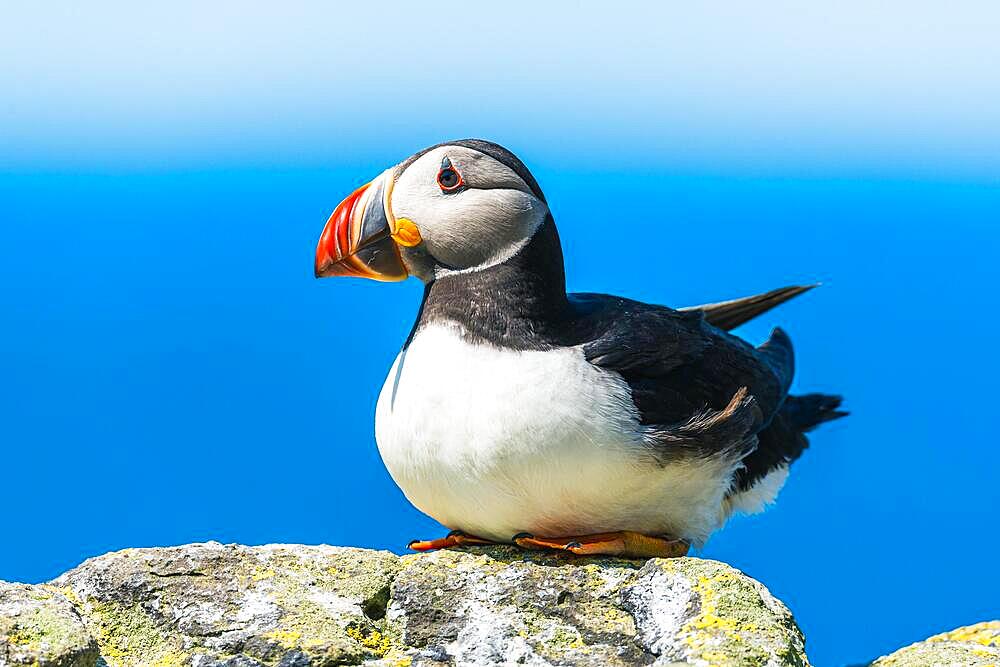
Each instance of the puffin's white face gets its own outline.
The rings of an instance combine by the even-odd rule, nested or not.
[[[357,275],[382,280],[400,280],[412,274],[426,281],[451,273],[481,269],[507,260],[526,244],[548,215],[548,207],[513,169],[486,154],[466,146],[442,145],[388,170],[343,201],[328,221],[317,249],[316,276]]]
[[[406,167],[398,176],[390,200],[392,217],[411,220],[416,226],[428,254],[440,264],[439,271],[464,270],[489,266],[509,258],[529,240],[548,213],[547,205],[533,194],[529,186],[511,169],[483,153],[461,146],[443,146],[428,152]]]

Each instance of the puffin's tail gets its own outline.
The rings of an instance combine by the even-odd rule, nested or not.
[[[744,467],[737,471],[734,482],[734,490],[739,491],[748,490],[769,473],[780,466],[789,464],[797,460],[809,445],[809,441],[805,433],[825,422],[847,416],[848,412],[839,410],[842,400],[841,396],[820,394],[809,394],[800,396],[787,396],[785,402],[767,427],[758,433],[758,447],[743,459]]]
[[[732,300],[678,309],[684,311],[701,311],[704,315],[706,321],[719,328],[728,331],[752,319],[793,298],[818,286],[818,284],[782,287],[765,293]]]
[[[781,409],[781,413],[788,425],[800,432],[808,432],[825,422],[847,416],[850,413],[838,409],[842,402],[842,396],[814,393],[798,396],[789,395]]]

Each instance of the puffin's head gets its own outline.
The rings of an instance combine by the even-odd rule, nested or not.
[[[462,140],[430,147],[386,171],[348,196],[331,215],[318,242],[315,265],[315,276],[358,276],[384,281],[397,281],[413,275],[426,282],[450,273],[481,269],[504,261],[523,248],[548,216],[548,208],[536,181],[517,157],[497,144],[478,140]]]

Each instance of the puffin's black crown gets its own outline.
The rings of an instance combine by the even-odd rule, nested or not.
[[[459,146],[475,150],[491,157],[512,170],[527,184],[537,198],[544,202],[545,198],[537,182],[523,162],[514,154],[506,148],[496,143],[480,139],[462,139],[458,140],[443,142],[427,148],[415,154],[405,161],[401,166],[404,169],[429,151],[445,146]]]

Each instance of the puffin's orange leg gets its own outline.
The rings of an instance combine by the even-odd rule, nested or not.
[[[621,531],[571,537],[541,538],[525,533],[514,536],[511,541],[523,548],[534,550],[548,549],[566,551],[579,555],[607,555],[636,558],[672,558],[686,555],[691,545],[687,541],[675,538],[652,536],[630,531]]]
[[[416,540],[412,541],[408,544],[408,548],[412,550],[423,552],[459,546],[467,546],[488,545],[497,544],[496,542],[473,536],[467,535],[460,531],[452,531],[445,537],[432,540]]]

